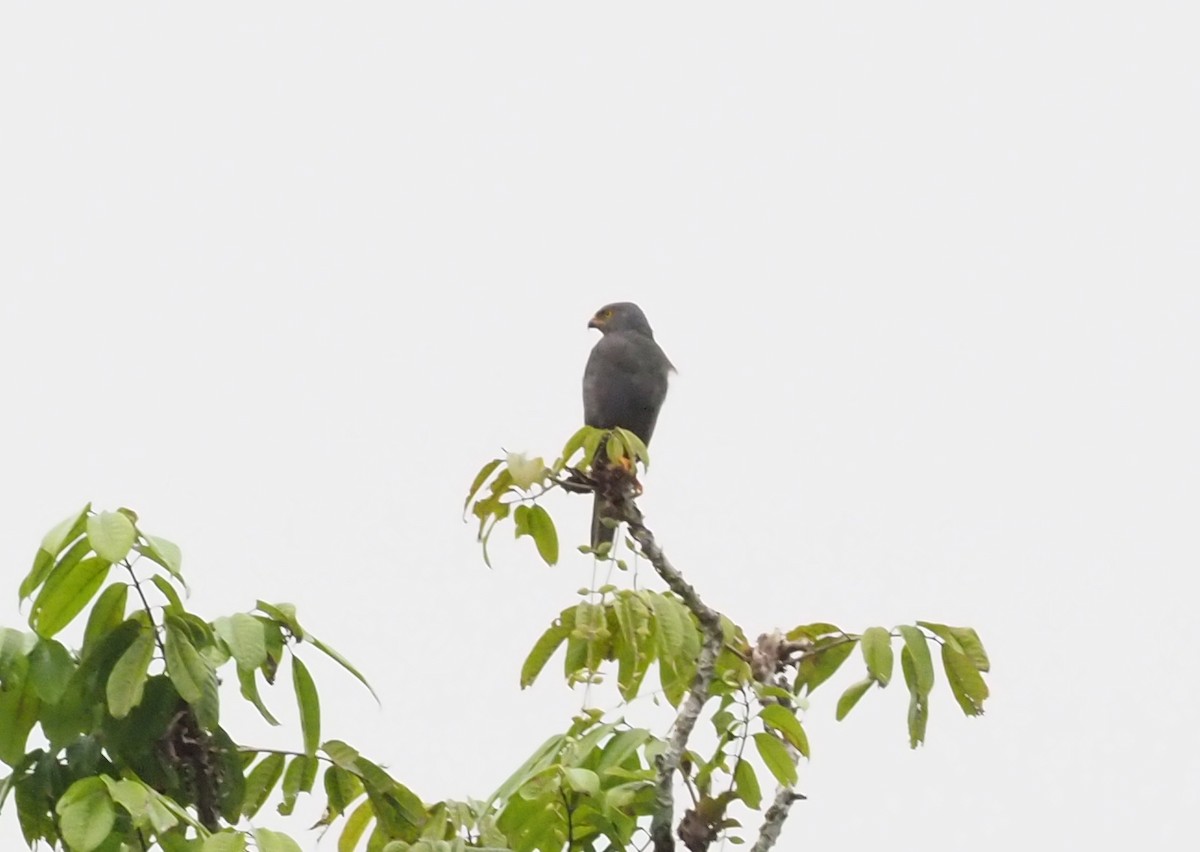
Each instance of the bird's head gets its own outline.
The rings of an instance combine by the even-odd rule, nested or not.
[[[588,328],[595,328],[606,334],[613,332],[632,331],[641,333],[653,338],[653,332],[643,312],[634,302],[618,302],[606,305],[598,310],[588,323]]]

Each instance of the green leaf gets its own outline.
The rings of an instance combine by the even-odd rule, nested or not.
[[[556,530],[553,520],[547,511],[539,505],[533,505],[530,510],[528,521],[530,534],[533,538],[540,556],[551,567],[557,563],[559,554],[559,544]]]
[[[248,670],[237,666],[237,675],[240,687],[240,692],[243,698],[252,703],[267,722],[273,726],[277,726],[281,723],[272,715],[263,702],[259,693],[256,680],[256,670]]]
[[[54,556],[46,551],[39,548],[30,570],[19,586],[19,600],[23,602],[44,580],[54,564]]]
[[[924,741],[928,716],[928,690],[921,691],[917,671],[911,648],[907,645],[901,650],[901,666],[910,694],[910,700],[907,717],[910,744],[910,748],[914,749]]]
[[[99,776],[107,788],[111,799],[129,814],[135,827],[144,827],[148,822],[148,813],[150,798],[150,791],[140,782],[130,779],[116,779],[103,775]]]
[[[258,852],[302,852],[301,847],[291,838],[285,834],[262,828],[254,829],[254,835],[258,848]]]
[[[295,756],[288,764],[283,779],[282,789],[283,799],[278,808],[278,812],[282,815],[290,815],[293,811],[299,793],[311,791],[319,765],[317,759],[304,756]]]
[[[155,637],[153,627],[143,626],[137,637],[116,662],[108,678],[106,686],[106,698],[110,714],[117,719],[124,718],[136,706],[141,702],[149,666],[155,649]]]
[[[90,543],[87,538],[84,536],[79,538],[69,547],[65,551],[54,564],[49,575],[43,576],[43,584],[48,581],[50,576],[57,574],[61,577],[70,574],[79,563],[86,557],[92,554]]]
[[[608,435],[605,452],[610,461],[615,462],[622,458],[626,455],[626,446],[620,435],[615,431],[611,431]]]
[[[594,427],[587,426],[583,426],[570,437],[563,448],[561,458],[564,463],[569,463],[573,455],[583,447],[588,436],[595,431]],[[585,459],[586,462],[591,459]]]
[[[258,599],[256,603],[256,608],[264,613],[276,622],[282,625],[298,639],[306,639],[306,633],[299,623],[297,617],[294,604],[284,602],[273,604]]]
[[[857,640],[838,637],[820,642],[802,656],[795,686],[798,691],[803,685],[810,694],[837,671],[853,651]]]
[[[595,764],[596,771],[606,775],[610,774],[608,770],[618,769],[648,741],[652,738],[651,732],[643,728],[633,728],[615,733],[606,744]]]
[[[477,474],[470,487],[463,505],[463,509],[464,519],[468,507],[475,496],[488,478],[503,461],[500,459],[493,459],[484,465]]]
[[[239,820],[243,803],[246,797],[246,774],[250,755],[239,752],[239,747],[223,728],[218,727],[213,733],[212,747],[217,754],[214,768],[219,781],[217,792],[217,803],[222,817],[227,823],[234,824]]]
[[[335,817],[341,814],[364,790],[361,780],[350,771],[338,766],[332,766],[326,769],[323,784],[328,801],[330,816]]]
[[[293,654],[292,661],[292,678],[299,709],[305,754],[311,757],[315,756],[320,740],[320,710],[319,697],[314,683],[304,663]]]
[[[841,695],[836,705],[836,718],[839,722],[845,718],[871,686],[877,682],[873,677],[867,677],[849,686]]]
[[[579,467],[586,469],[593,465],[599,450],[601,442],[604,440],[607,433],[603,430],[589,427],[588,432],[585,434],[583,444],[584,458]]]
[[[59,817],[59,827],[63,839],[74,852],[91,852],[99,847],[107,838],[113,827],[116,815],[112,800],[103,781],[97,777],[88,777],[80,780],[71,785],[56,804],[55,809]]]
[[[990,668],[990,663],[979,636],[973,628],[967,627],[952,627],[948,629],[972,663],[979,672],[988,672]]]
[[[75,779],[98,774],[102,755],[102,747],[98,738],[92,735],[79,736],[63,750],[66,757],[66,767],[69,777]]]
[[[200,852],[244,852],[246,845],[245,835],[234,829],[225,829],[204,839]]]
[[[30,626],[43,638],[50,638],[70,623],[97,592],[107,576],[111,563],[100,557],[92,556],[70,566],[65,560],[51,571],[35,601],[29,617]]]
[[[574,608],[572,607],[561,614],[539,638],[523,663],[520,675],[520,687],[524,689],[532,685],[548,661],[574,628]]]
[[[673,601],[662,595],[646,591],[642,593],[642,599],[648,603],[653,611],[660,672],[660,681],[667,701],[674,707],[678,706],[690,683],[687,672],[680,667],[692,662],[688,652],[690,643],[686,634],[694,632],[690,624]]]
[[[642,594],[643,601],[648,602],[654,615],[659,657],[675,657],[686,651],[685,642],[685,633],[689,628],[679,616],[679,610],[663,595],[647,591]]]
[[[528,520],[530,512],[530,508],[528,505],[520,504],[515,506],[513,513],[514,534],[514,538],[518,538],[531,534]]]
[[[599,794],[600,788],[600,781],[598,776],[594,771],[578,767],[564,769],[564,783],[567,788],[587,796],[595,796]]]
[[[615,431],[619,434],[624,445],[632,453],[634,457],[642,462],[644,467],[648,469],[650,461],[647,447],[640,437],[630,430],[618,427]]]
[[[176,818],[179,822],[192,827],[198,834],[207,831],[190,812],[169,796],[161,795],[154,790],[150,790],[152,796],[151,809],[151,815],[157,809],[165,811],[167,815]]]
[[[986,684],[970,658],[965,654],[954,651],[947,642],[942,647],[942,656],[944,668],[953,694],[964,714],[969,716],[982,715],[984,702],[989,694]]]
[[[137,534],[134,525],[123,512],[102,512],[88,517],[87,522],[87,534],[91,547],[98,556],[110,563],[119,563],[127,557],[136,539]]]
[[[898,627],[905,644],[905,649],[909,652],[913,669],[913,676],[915,680],[909,684],[910,690],[914,688],[922,695],[928,696],[934,684],[934,670],[926,636],[920,629],[910,625],[902,625]]]
[[[165,797],[142,782],[130,782],[142,788],[146,797],[144,812],[144,821],[140,821],[139,824],[148,824],[160,837],[164,833],[180,823],[179,819],[173,814],[163,801]],[[110,783],[110,792],[113,785]],[[116,783],[124,784],[124,781]],[[131,802],[136,803],[134,798]]]
[[[638,793],[646,789],[646,781],[632,781],[611,787],[605,788],[602,808],[604,812],[609,813],[616,811],[627,811],[634,802]]]
[[[6,678],[10,669],[18,659],[24,659],[33,648],[38,640],[34,634],[30,634],[6,627],[0,627],[0,680]]]
[[[23,601],[43,582],[62,550],[75,541],[84,533],[91,505],[90,501],[83,509],[65,519],[46,534],[37,553],[31,570],[21,583],[19,589],[19,599]]]
[[[167,616],[166,623],[165,655],[167,673],[180,696],[187,702],[194,705],[199,704],[204,696],[207,683],[215,680],[215,673],[193,645],[182,622],[173,616]]]
[[[558,557],[558,545],[557,534],[552,520],[546,511],[540,506],[518,505],[513,512],[514,528],[514,538],[526,536],[533,538],[540,555],[549,566],[555,564]]]
[[[679,663],[685,663],[691,668],[701,649],[701,634],[692,614],[685,604],[677,597],[673,595],[665,595],[664,599],[675,611],[675,617],[682,630],[682,645],[679,651]]]
[[[965,653],[965,651],[958,641],[954,634],[954,629],[944,624],[921,621],[916,621],[917,625],[926,629],[933,633],[940,638],[954,650],[960,653]]]
[[[219,723],[219,684],[214,671],[210,663],[209,671],[213,674],[203,682],[203,692],[201,700],[193,706],[199,724],[206,729],[216,727]]]
[[[398,782],[376,764],[360,756],[355,762],[356,770],[368,793],[385,795],[397,808],[401,817],[413,825],[420,825],[426,814],[423,804],[408,788]]]
[[[268,658],[264,628],[261,621],[249,614],[240,612],[227,617],[220,617],[212,622],[213,629],[229,648],[239,667],[249,670],[257,669],[266,663]]]
[[[321,749],[332,760],[334,764],[350,771],[356,771],[356,762],[361,755],[356,749],[339,740],[329,740],[321,745]]]
[[[127,603],[128,587],[125,583],[113,583],[106,588],[97,599],[91,610],[84,633],[83,650],[84,655],[105,636],[124,621]]]
[[[41,839],[47,839],[56,844],[61,841],[58,827],[47,810],[53,796],[51,772],[57,764],[52,755],[43,754],[39,757],[31,755],[35,759],[22,761],[22,777],[15,787],[14,796],[18,820],[23,835],[31,849]],[[36,762],[35,770],[30,774],[25,774],[25,770]]]
[[[38,718],[40,703],[34,686],[26,676],[15,683],[16,678],[11,678],[0,692],[0,760],[12,767],[16,767],[25,757],[25,748],[29,734]]]
[[[552,765],[565,742],[565,737],[561,734],[555,734],[542,743],[529,759],[506,779],[501,785],[487,800],[489,810],[494,804],[507,801],[530,779]]]
[[[53,704],[60,699],[76,669],[76,664],[67,648],[55,640],[40,639],[29,654],[30,670],[29,676],[38,696],[42,701]]]
[[[882,687],[886,687],[892,676],[894,660],[889,631],[881,627],[870,627],[862,635],[860,641],[862,653],[870,676]]]
[[[370,800],[361,803],[348,818],[338,842],[338,852],[353,852],[366,829],[375,817]]]
[[[309,643],[336,662],[365,686],[379,704],[379,698],[373,688],[359,670],[354,666],[343,656],[334,649],[311,634],[304,635],[304,641]]]
[[[802,638],[806,638],[815,641],[821,637],[828,636],[832,634],[841,635],[842,631],[836,626],[832,624],[819,622],[805,625],[800,625],[787,632],[786,638],[793,641]]]
[[[180,548],[172,542],[156,536],[144,535],[145,545],[134,545],[137,552],[166,569],[170,575],[183,585],[187,589],[187,584],[181,572],[182,556]]]
[[[62,521],[45,535],[41,544],[40,549],[50,554],[55,559],[65,547],[85,532],[88,515],[91,509],[90,501],[80,510]]]
[[[633,592],[621,591],[614,596],[611,607],[618,628],[614,630],[613,648],[618,660],[618,686],[621,696],[627,701],[631,701],[637,694],[653,654],[653,648],[644,646],[640,638],[648,631],[648,617],[646,605]]]
[[[180,613],[166,613],[166,615],[172,616],[187,632],[193,644],[199,649],[216,643],[216,636],[210,624],[193,613],[185,611]]]
[[[244,797],[242,805],[242,815],[248,818],[253,818],[263,806],[282,776],[286,756],[276,753],[270,753],[257,763],[246,776]]]
[[[587,669],[588,650],[589,642],[573,635],[567,639],[564,661],[564,675],[568,681],[568,685],[573,685],[578,674]]]
[[[761,806],[762,794],[755,771],[750,762],[739,758],[735,767],[734,774],[735,789],[739,798],[751,809],[758,810]]]
[[[772,734],[765,732],[760,732],[752,735],[760,756],[779,784],[785,787],[793,787],[798,779],[796,767],[783,742]]]
[[[779,704],[768,704],[758,714],[765,724],[774,729],[805,757],[809,757],[809,746],[806,735],[800,722],[792,711]]]
[[[154,574],[149,578],[153,584],[163,595],[167,601],[164,610],[176,615],[183,615],[186,611],[177,592],[168,579],[159,574]]]

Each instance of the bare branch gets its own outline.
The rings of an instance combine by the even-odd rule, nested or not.
[[[696,664],[696,671],[688,695],[680,707],[666,752],[657,759],[658,776],[656,785],[655,808],[650,830],[655,852],[675,852],[675,842],[672,832],[674,816],[673,781],[689,739],[709,694],[710,687],[715,675],[715,663],[723,644],[720,614],[703,603],[697,592],[670,563],[644,522],[644,517],[634,502],[635,489],[630,486],[617,495],[606,495],[621,519],[627,523],[631,535],[660,576],[696,617],[702,628],[704,638]]]

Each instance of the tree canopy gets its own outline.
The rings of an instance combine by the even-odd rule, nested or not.
[[[583,428],[570,438],[553,464],[512,454],[486,463],[470,486],[463,508],[476,519],[485,563],[489,537],[504,524],[531,541],[539,559],[554,566],[561,555],[556,524],[541,498],[554,489],[600,493],[612,510],[609,522],[628,526],[627,553],[649,562],[665,588],[639,588],[628,582],[628,560],[606,543],[592,556],[616,572],[555,614],[520,666],[520,687],[530,686],[562,648],[562,676],[569,685],[596,685],[612,679],[623,703],[653,692],[675,711],[671,725],[662,732],[632,725],[621,714],[584,706],[485,799],[429,801],[343,740],[323,738],[320,692],[304,659],[326,655],[370,691],[368,680],[350,661],[304,628],[293,605],[258,600],[251,610],[210,617],[189,610],[180,547],[144,529],[137,512],[82,507],[45,534],[17,593],[29,605],[28,630],[0,627],[0,758],[12,771],[0,781],[0,814],[14,813],[31,848],[43,842],[81,852],[160,849],[170,852],[298,852],[297,836],[253,825],[268,802],[287,817],[301,795],[319,798],[324,812],[314,830],[336,829],[338,852],[416,852],[674,849],[677,840],[694,852],[726,837],[766,851],[776,842],[797,799],[798,763],[810,754],[804,719],[815,691],[858,654],[861,674],[832,704],[837,719],[844,719],[870,690],[887,688],[898,664],[908,697],[907,736],[913,749],[923,743],[938,670],[965,715],[982,714],[989,660],[974,629],[926,621],[848,631],[830,623],[800,618],[795,626],[750,633],[707,602],[666,555],[637,506],[637,466],[650,464],[646,447],[631,431]],[[294,750],[253,748],[222,725],[222,683],[230,681],[269,725],[279,725],[266,699],[286,666],[300,720]],[[55,637],[81,618],[82,640],[71,648]],[[706,720],[716,736],[702,751],[691,735]]]

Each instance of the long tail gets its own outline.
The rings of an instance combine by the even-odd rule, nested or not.
[[[599,548],[601,544],[607,542],[610,546],[609,552],[611,553],[611,546],[615,539],[616,528],[605,525],[600,519],[605,516],[606,501],[597,493],[594,497],[591,530],[591,545],[594,550]]]

